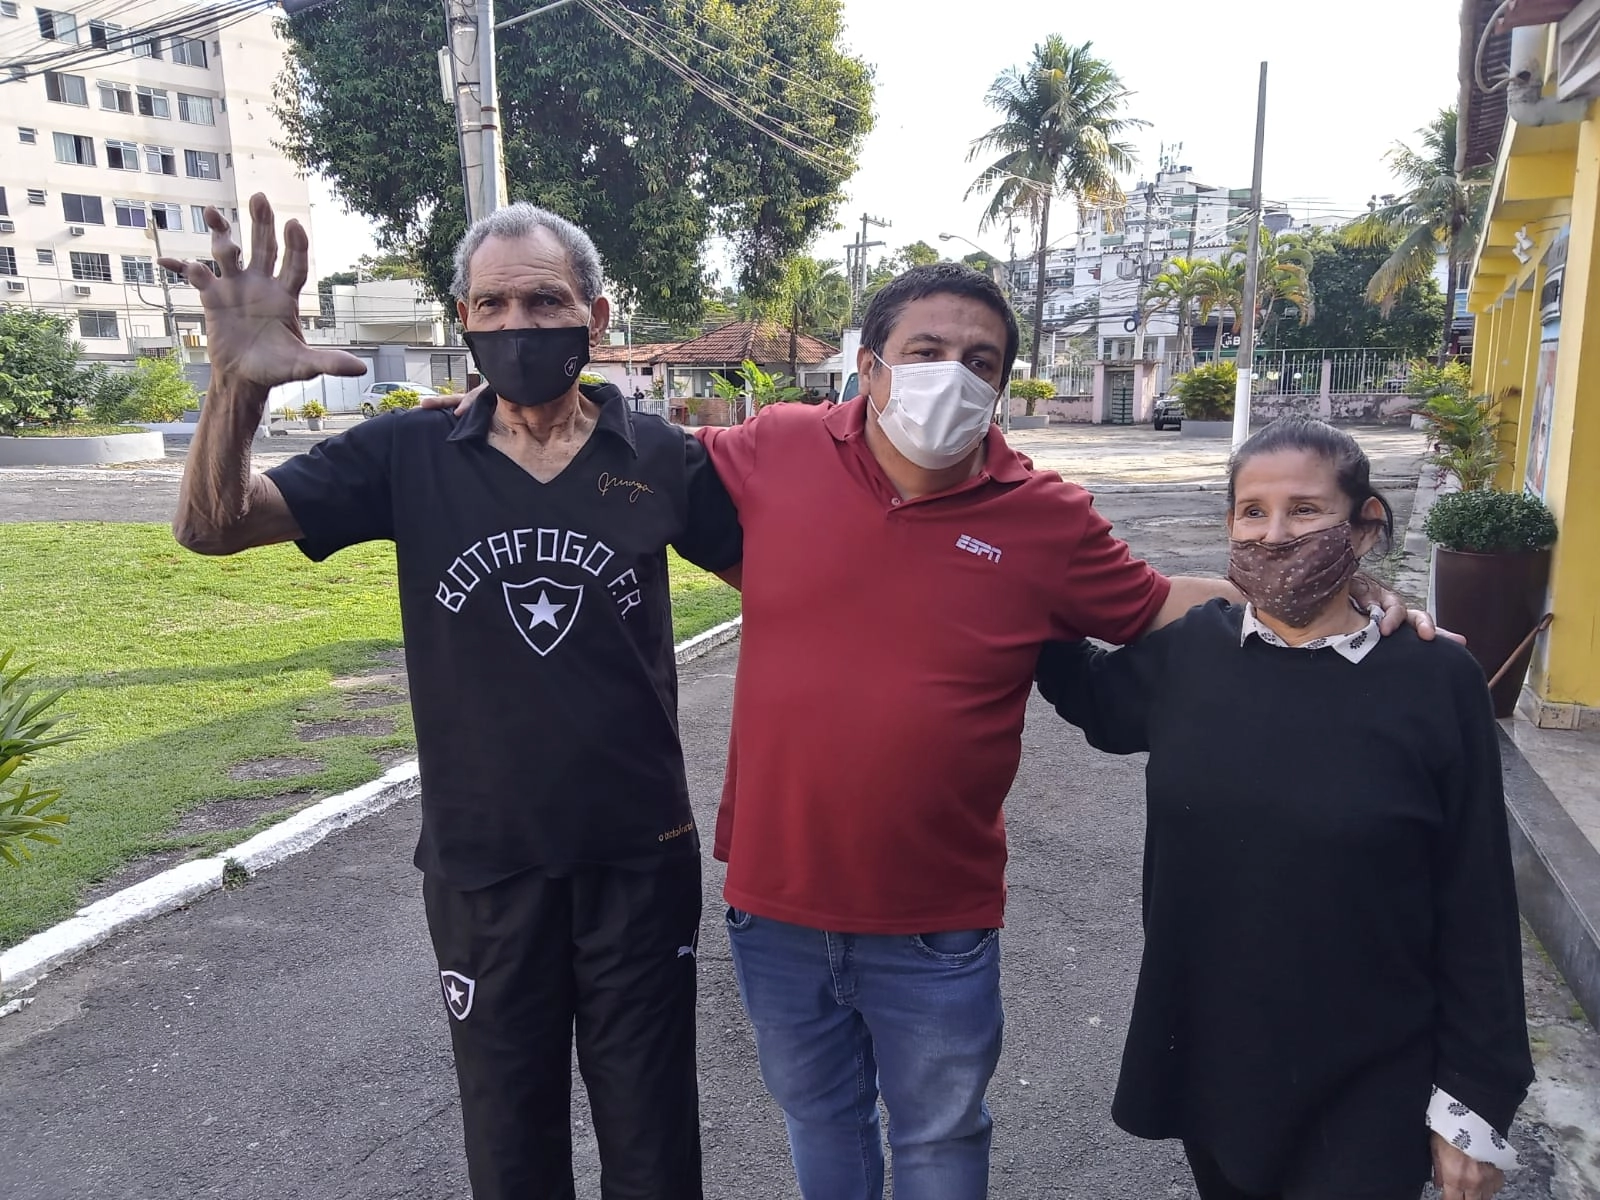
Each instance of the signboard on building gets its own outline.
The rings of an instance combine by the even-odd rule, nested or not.
[[[1530,440],[1523,483],[1526,491],[1542,500],[1546,494],[1560,336],[1562,293],[1570,230],[1570,226],[1563,228],[1552,242],[1543,262],[1544,282],[1538,297],[1541,332],[1533,414],[1530,426]]]

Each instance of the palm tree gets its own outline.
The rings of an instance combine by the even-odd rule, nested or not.
[[[1002,116],[1001,122],[971,144],[968,162],[990,153],[998,154],[968,189],[967,195],[992,196],[981,223],[982,229],[1017,215],[1026,216],[1037,233],[1036,282],[1032,319],[1034,353],[1030,355],[1030,377],[1037,377],[1043,318],[1051,210],[1054,199],[1072,197],[1081,209],[1119,205],[1123,197],[1116,177],[1133,166],[1134,147],[1118,137],[1143,123],[1120,115],[1130,94],[1109,64],[1092,53],[1092,42],[1073,47],[1057,34],[1035,47],[1029,64],[1004,71],[991,85],[984,101]]]
[[[1274,329],[1288,307],[1293,306],[1298,310],[1300,324],[1307,324],[1314,317],[1315,305],[1311,274],[1315,260],[1303,236],[1291,233],[1278,234],[1262,226],[1258,265],[1257,320],[1260,327],[1268,331]]]
[[[1197,271],[1197,315],[1200,325],[1208,324],[1213,313],[1227,312],[1232,314],[1232,332],[1237,334],[1242,327],[1243,298],[1245,285],[1246,263],[1244,258],[1235,248],[1224,251],[1218,260],[1201,263]],[[1220,358],[1223,322],[1219,316],[1218,339],[1213,351],[1213,359]]]
[[[1374,208],[1368,215],[1345,227],[1344,238],[1354,246],[1392,246],[1392,252],[1370,280],[1366,296],[1387,316],[1406,288],[1431,276],[1441,252],[1448,263],[1447,302],[1438,358],[1440,366],[1446,361],[1456,304],[1459,267],[1471,258],[1481,230],[1487,196],[1482,173],[1456,174],[1458,118],[1455,108],[1447,108],[1419,132],[1421,150],[1399,143],[1386,155],[1393,171],[1409,189],[1392,202]]]
[[[1145,293],[1145,306],[1147,315],[1175,309],[1178,323],[1178,353],[1182,369],[1192,369],[1194,364],[1193,327],[1196,307],[1207,292],[1206,261],[1181,257],[1174,257],[1163,270],[1153,278]]]
[[[839,265],[835,260],[819,260],[806,256],[796,256],[787,264],[780,292],[789,330],[789,357],[790,379],[798,379],[798,337],[801,330],[838,336],[850,314],[851,302],[849,285],[838,269]]]

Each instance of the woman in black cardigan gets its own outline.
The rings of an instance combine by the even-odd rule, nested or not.
[[[1138,1137],[1182,1139],[1202,1200],[1415,1200],[1431,1169],[1447,1200],[1489,1200],[1516,1159],[1504,1136],[1533,1076],[1524,1018],[1518,917],[1496,732],[1482,670],[1458,644],[1421,641],[1407,628],[1385,639],[1348,593],[1359,560],[1393,530],[1389,505],[1371,486],[1369,463],[1353,438],[1321,422],[1288,417],[1252,436],[1229,467],[1230,576],[1249,604],[1210,603],[1123,651],[1056,643],[1040,657],[1039,690],[1099,748],[1115,753],[1148,752],[1143,961],[1112,1115]]]

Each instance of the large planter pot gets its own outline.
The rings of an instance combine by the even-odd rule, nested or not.
[[[307,429],[312,432],[321,431],[323,428],[323,418],[310,417],[306,419]]]
[[[1440,547],[1436,549],[1434,607],[1438,624],[1467,638],[1467,647],[1489,678],[1499,671],[1544,616],[1551,563],[1550,550],[1484,554],[1455,551]],[[1532,643],[1520,652],[1492,691],[1495,715],[1504,719],[1514,714],[1533,651]]]
[[[1186,418],[1181,423],[1180,434],[1184,438],[1231,439],[1233,432],[1233,420],[1216,421],[1197,420]]]
[[[1050,420],[1048,414],[1031,416],[1023,415],[1012,415],[1011,420],[1011,429],[1036,429],[1048,427]]]
[[[76,437],[0,437],[0,467],[19,466],[79,466],[112,464],[162,459],[165,453],[163,438],[159,432]]]

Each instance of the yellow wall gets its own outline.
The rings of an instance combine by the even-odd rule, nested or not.
[[[1592,110],[1579,129],[1572,203],[1571,230],[1563,289],[1561,328],[1545,496],[1556,517],[1560,534],[1555,553],[1551,590],[1555,616],[1532,685],[1543,700],[1600,707],[1600,510],[1600,375],[1594,367],[1600,363],[1600,127]]]

